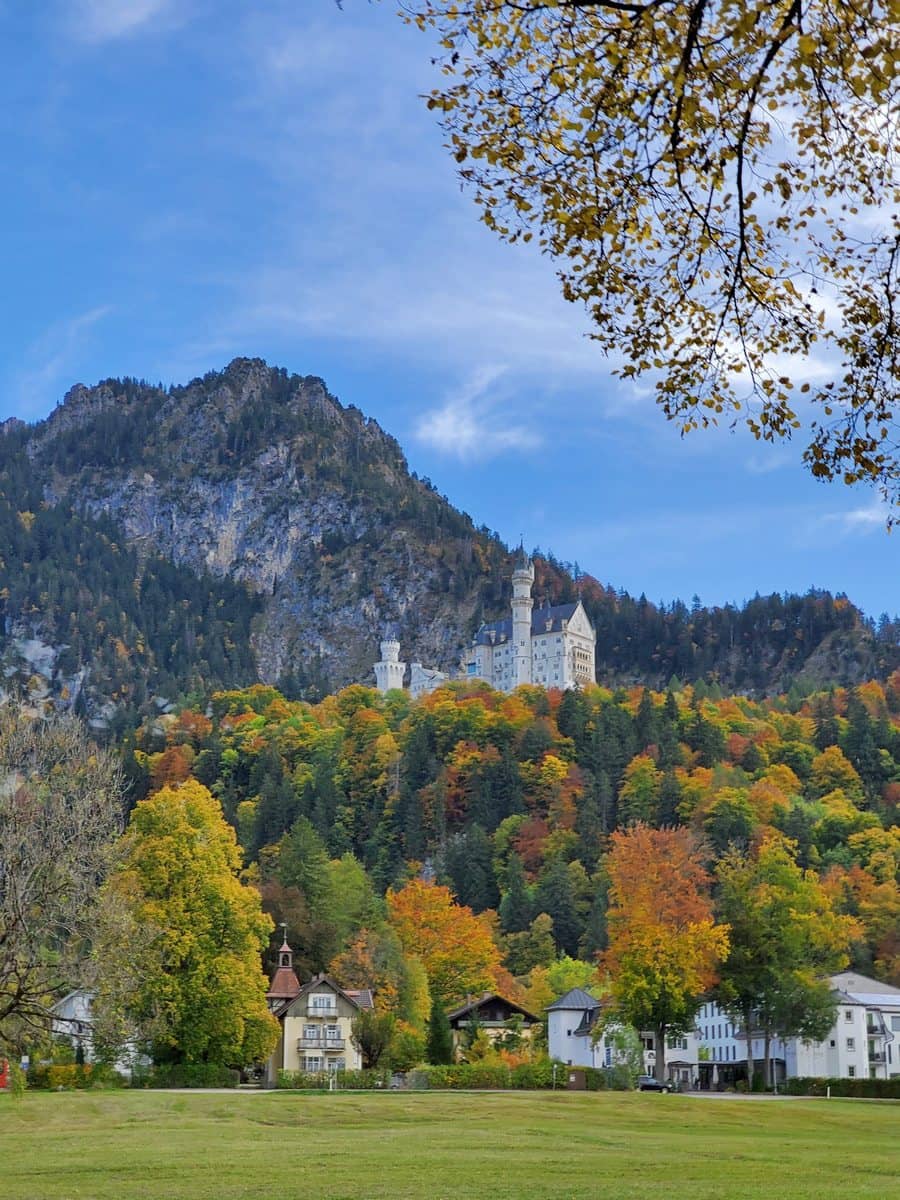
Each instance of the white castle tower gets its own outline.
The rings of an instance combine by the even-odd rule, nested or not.
[[[399,661],[400,645],[399,641],[392,639],[386,639],[380,643],[381,661],[374,665],[377,689],[383,694],[390,690],[402,688],[404,676],[406,671],[406,663]]]
[[[513,596],[512,601],[513,682],[513,687],[532,683],[532,611],[533,607],[532,590],[535,576],[533,563],[523,550],[512,575]]]

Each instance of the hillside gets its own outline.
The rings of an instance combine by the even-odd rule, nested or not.
[[[349,682],[368,679],[383,630],[394,629],[408,657],[453,670],[479,620],[505,608],[511,555],[499,540],[410,473],[398,443],[353,406],[343,406],[317,377],[290,375],[259,360],[237,359],[222,371],[168,390],[128,379],[72,388],[50,418],[31,427],[12,420],[0,425],[0,659],[9,686],[26,686],[35,700],[78,702],[98,723],[191,694],[258,681],[280,684],[289,695],[318,695]],[[741,609],[653,605],[584,578],[577,584],[598,631],[598,677],[603,681],[664,685],[672,676],[757,693],[886,676],[900,661],[897,624],[887,622],[876,632],[846,599],[820,594],[755,599]],[[558,602],[577,594],[570,570],[546,558],[539,563],[535,596]]]

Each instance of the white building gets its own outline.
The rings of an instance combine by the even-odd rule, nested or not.
[[[81,988],[72,991],[51,1007],[50,1033],[54,1039],[68,1041],[76,1053],[81,1052],[85,1063],[95,1062],[95,1051],[93,1039],[93,1009],[94,992]],[[150,1059],[138,1052],[133,1042],[128,1042],[122,1048],[112,1068],[118,1073],[126,1076],[136,1066],[149,1066]]]
[[[582,989],[574,988],[547,1008],[548,1050],[550,1057],[568,1065],[601,1068],[615,1065],[619,1050],[604,1034],[594,1040],[593,1033],[601,1012],[601,1002]],[[698,1078],[699,1042],[696,1029],[685,1035],[670,1037],[667,1042],[666,1077],[684,1089],[692,1087]],[[655,1074],[655,1053],[653,1036],[648,1032],[640,1034],[643,1050],[643,1069],[648,1074]]]
[[[403,688],[406,674],[406,663],[400,660],[400,643],[393,639],[387,639],[380,642],[381,660],[374,665],[377,689],[383,694],[389,691]],[[424,667],[420,662],[412,662],[410,666],[410,693],[414,699],[435,690],[448,680],[446,674],[434,668]]]
[[[546,605],[535,610],[533,600],[534,566],[524,552],[512,575],[513,593],[511,617],[482,624],[475,636],[465,670],[467,678],[484,680],[497,690],[508,692],[523,684],[534,684],[549,688],[567,689],[594,683],[596,635],[580,600],[572,604],[552,606]]]
[[[798,1038],[773,1039],[770,1048],[773,1078],[770,1084],[786,1078],[889,1078],[900,1075],[900,989],[852,971],[831,975],[830,981],[837,1004],[837,1019],[827,1037],[819,1043]],[[742,1030],[715,1002],[706,1002],[699,1010],[697,1024],[701,1046],[701,1075],[705,1086],[714,1086],[746,1077],[747,1043]],[[762,1035],[752,1037],[753,1058],[758,1070],[762,1069],[765,1047]]]

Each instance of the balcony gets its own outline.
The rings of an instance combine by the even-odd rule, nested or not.
[[[878,1065],[886,1063],[886,1055],[882,1052],[876,1052],[870,1051],[868,1055],[868,1062],[872,1065]]]
[[[334,1018],[338,1017],[338,1010],[336,1002],[334,1004],[326,1006],[319,1004],[308,1004],[306,1011],[307,1015],[311,1017]]]
[[[345,1047],[345,1039],[341,1037],[329,1037],[319,1036],[311,1037],[301,1036],[298,1040],[298,1050],[317,1049],[323,1049],[329,1051],[342,1051]]]

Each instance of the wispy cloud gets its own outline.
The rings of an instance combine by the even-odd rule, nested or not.
[[[504,409],[497,393],[496,385],[506,371],[501,367],[482,367],[475,371],[462,387],[447,397],[441,405],[424,414],[415,427],[414,436],[419,441],[443,454],[465,460],[484,460],[511,451],[524,451],[536,449],[542,442],[537,432],[512,418]]]
[[[892,513],[891,506],[881,499],[873,499],[870,503],[842,512],[834,512],[823,515],[822,523],[843,534],[863,534],[884,530]],[[895,508],[893,514],[896,518],[898,514]]]
[[[111,306],[105,305],[93,308],[71,318],[54,323],[39,336],[27,350],[24,365],[12,382],[11,391],[20,411],[27,416],[45,411],[49,404],[60,399],[60,385],[72,383],[71,374],[76,369],[76,361],[91,330],[112,311]]]
[[[157,28],[160,24],[181,23],[184,17],[185,0],[179,0],[178,13],[172,0],[78,0],[70,25],[71,33],[80,40],[92,43],[103,43],[128,37]]]

